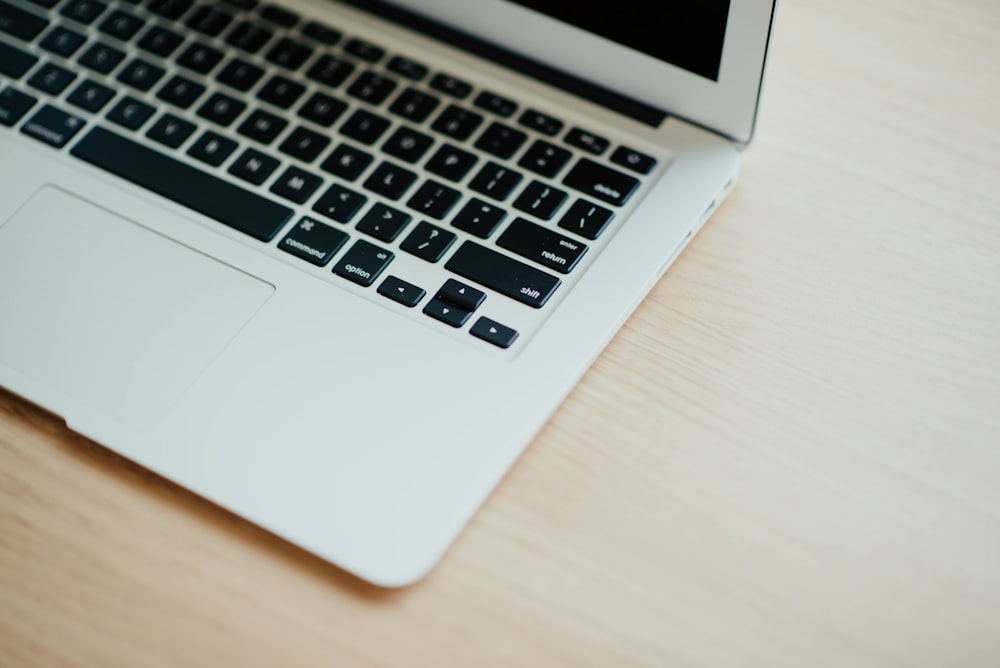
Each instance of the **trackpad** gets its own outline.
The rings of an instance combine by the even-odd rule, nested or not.
[[[0,363],[121,422],[143,429],[154,426],[274,292],[273,286],[54,187],[43,187],[0,228]]]

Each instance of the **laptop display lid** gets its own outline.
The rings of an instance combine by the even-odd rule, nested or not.
[[[604,88],[705,127],[743,144],[751,140],[775,0],[577,0],[571,3],[560,0],[393,0],[386,3],[416,13]]]

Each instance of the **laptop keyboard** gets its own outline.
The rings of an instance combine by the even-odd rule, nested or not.
[[[220,222],[309,270],[326,272],[407,309],[417,309],[444,328],[455,328],[502,349],[514,344],[520,332],[496,312],[517,320],[517,308],[542,309],[557,295],[630,201],[661,161],[508,97],[446,73],[335,26],[309,20],[288,9],[247,0],[206,3],[183,0],[122,1],[112,5],[93,0],[0,0],[0,85],[0,124]],[[412,257],[437,270],[413,269]],[[520,305],[488,309],[500,299]]]

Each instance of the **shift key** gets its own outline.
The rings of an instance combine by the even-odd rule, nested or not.
[[[559,279],[531,266],[470,241],[465,241],[446,264],[445,269],[534,308],[541,308],[561,284]]]

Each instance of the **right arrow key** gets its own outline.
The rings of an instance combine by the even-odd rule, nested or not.
[[[485,317],[480,317],[470,330],[472,335],[499,347],[505,349],[511,346],[518,337],[518,331]]]

